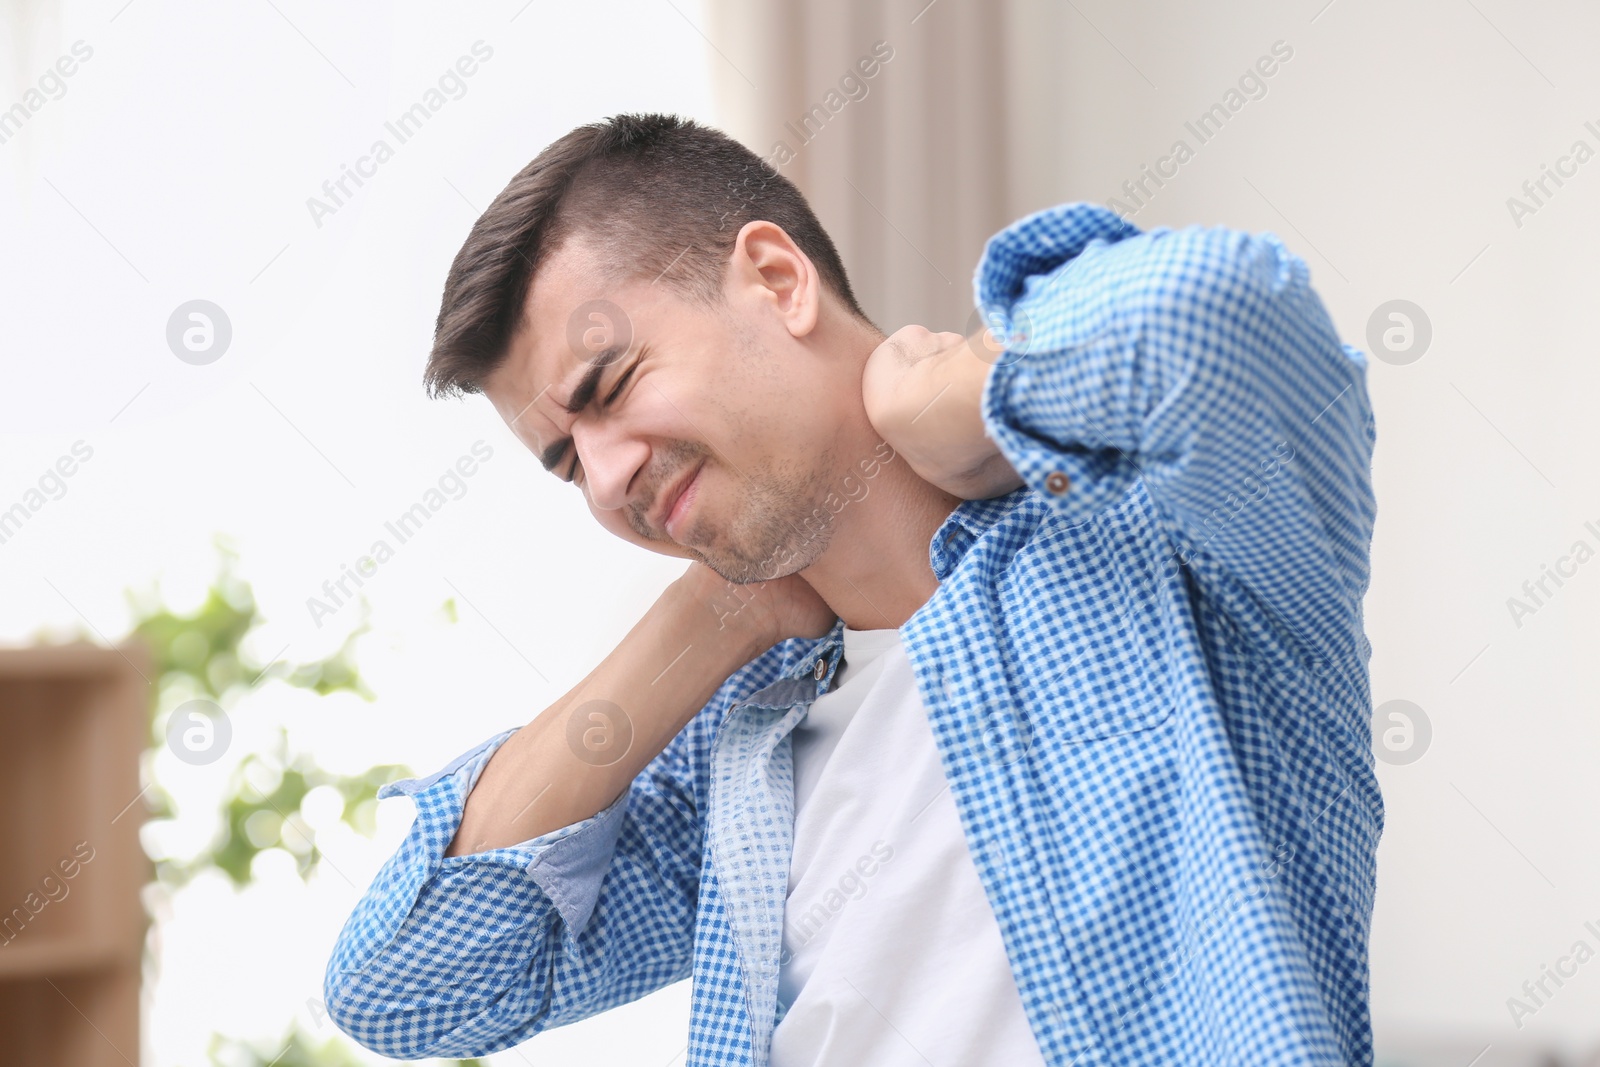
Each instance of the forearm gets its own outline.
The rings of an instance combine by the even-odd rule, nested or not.
[[[705,705],[729,676],[776,642],[756,618],[745,625],[724,625],[703,599],[702,590],[686,578],[672,584],[615,649],[577,686],[508,739],[493,755],[467,799],[459,827],[445,855],[459,856],[517,844],[595,815],[618,798],[638,774]]]

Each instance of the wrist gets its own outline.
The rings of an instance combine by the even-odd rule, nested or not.
[[[750,609],[745,598],[736,594],[737,588],[703,565],[696,565],[671,584],[658,602],[681,629],[685,640],[720,650],[721,660],[736,669],[775,645],[782,637],[774,632],[769,613]]]

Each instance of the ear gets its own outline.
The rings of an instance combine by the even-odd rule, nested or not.
[[[728,283],[736,292],[729,295],[753,299],[768,306],[780,319],[793,337],[805,337],[816,328],[822,295],[820,279],[812,263],[781,227],[769,221],[755,220],[745,224],[737,235],[727,274]]]

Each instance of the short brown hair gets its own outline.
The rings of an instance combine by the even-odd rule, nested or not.
[[[448,271],[424,382],[432,398],[481,392],[481,383],[506,357],[513,335],[525,325],[527,295],[537,267],[575,233],[594,241],[616,259],[620,277],[655,277],[686,298],[709,308],[721,304],[723,271],[741,226],[758,218],[780,226],[813,263],[823,281],[855,316],[870,322],[856,300],[836,248],[797,187],[747,147],[720,131],[671,114],[624,114],[576,128],[545,148],[513,178],[476,222]]]

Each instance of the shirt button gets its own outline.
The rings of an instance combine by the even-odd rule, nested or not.
[[[827,671],[827,663],[825,659],[819,658],[816,662],[814,670],[814,678],[819,681],[823,678]]]
[[[1052,473],[1047,477],[1045,485],[1048,491],[1056,495],[1062,495],[1070,489],[1070,479],[1063,471],[1057,471]]]

